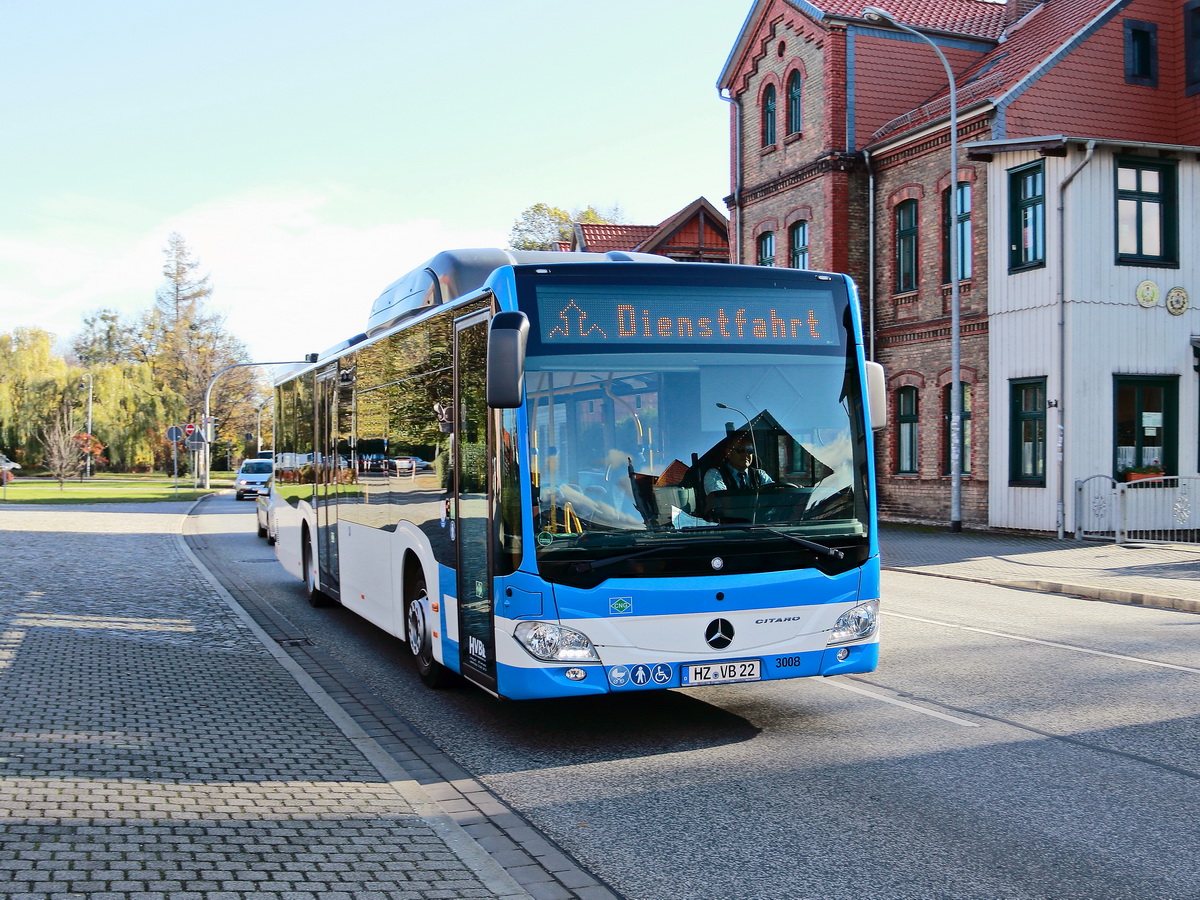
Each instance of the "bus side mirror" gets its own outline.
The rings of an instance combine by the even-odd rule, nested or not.
[[[530,323],[524,313],[510,311],[495,313],[490,324],[487,352],[486,377],[487,405],[494,409],[510,409],[519,407],[523,404],[525,355]]]
[[[876,362],[867,361],[865,365],[868,408],[873,430],[879,431],[887,427],[886,381],[883,366]]]

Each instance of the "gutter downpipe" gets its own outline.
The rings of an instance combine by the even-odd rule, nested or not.
[[[1058,274],[1058,338],[1059,388],[1056,403],[1058,414],[1057,458],[1058,484],[1056,511],[1057,539],[1062,540],[1065,536],[1065,417],[1063,404],[1066,393],[1066,312],[1065,283],[1066,271],[1065,190],[1093,158],[1097,141],[1091,138],[1086,145],[1086,155],[1058,185],[1058,235],[1059,245]]]
[[[869,359],[876,362],[876,293],[875,278],[876,270],[875,195],[876,189],[875,174],[869,149],[864,148],[863,152],[868,174],[868,300],[869,322]]]
[[[734,233],[732,243],[732,263],[737,264],[741,263],[742,213],[741,201],[742,181],[742,140],[741,129],[742,111],[740,101],[732,96],[726,96],[725,89],[718,87],[718,96],[724,101],[730,104],[734,111],[734,187],[733,191]]]

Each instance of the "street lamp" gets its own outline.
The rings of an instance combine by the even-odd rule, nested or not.
[[[92,455],[90,451],[92,444],[92,419],[93,397],[93,378],[91,372],[86,372],[80,377],[88,379],[88,399],[86,431],[88,438],[87,450],[85,453],[85,473],[86,477],[90,478],[91,472],[91,463]]]
[[[306,359],[276,362],[255,362],[231,364],[217,371],[210,379],[206,389],[204,401],[204,416],[202,424],[204,440],[203,444],[204,450],[204,489],[211,489],[211,446],[215,435],[212,427],[213,423],[210,414],[211,391],[217,379],[224,373],[236,368],[247,367],[286,365],[312,363],[317,361],[317,354],[310,354]]]
[[[962,410],[960,308],[960,264],[958,252],[958,189],[957,92],[953,71],[939,47],[925,34],[896,21],[893,15],[879,7],[865,7],[862,11],[863,18],[874,23],[884,23],[910,34],[925,42],[934,50],[945,69],[949,85],[950,188],[949,273],[951,284],[951,412],[949,460],[951,473],[950,532],[960,532],[962,527]]]

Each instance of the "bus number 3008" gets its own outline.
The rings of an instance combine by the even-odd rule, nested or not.
[[[777,657],[775,664],[776,668],[781,668],[800,667],[805,664],[802,656],[784,656],[782,657]]]

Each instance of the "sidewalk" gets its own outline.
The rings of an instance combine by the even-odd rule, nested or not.
[[[456,824],[404,770],[330,703],[322,703],[244,615],[197,569],[180,536],[186,503],[110,507],[5,508],[0,514],[0,896],[20,900],[86,895],[93,900],[392,898],[530,898],[530,893]]]
[[[884,568],[1043,591],[1076,595],[1108,601],[1200,612],[1200,545],[1114,544],[984,532],[949,533],[946,529],[885,525],[880,529],[881,557]]]

